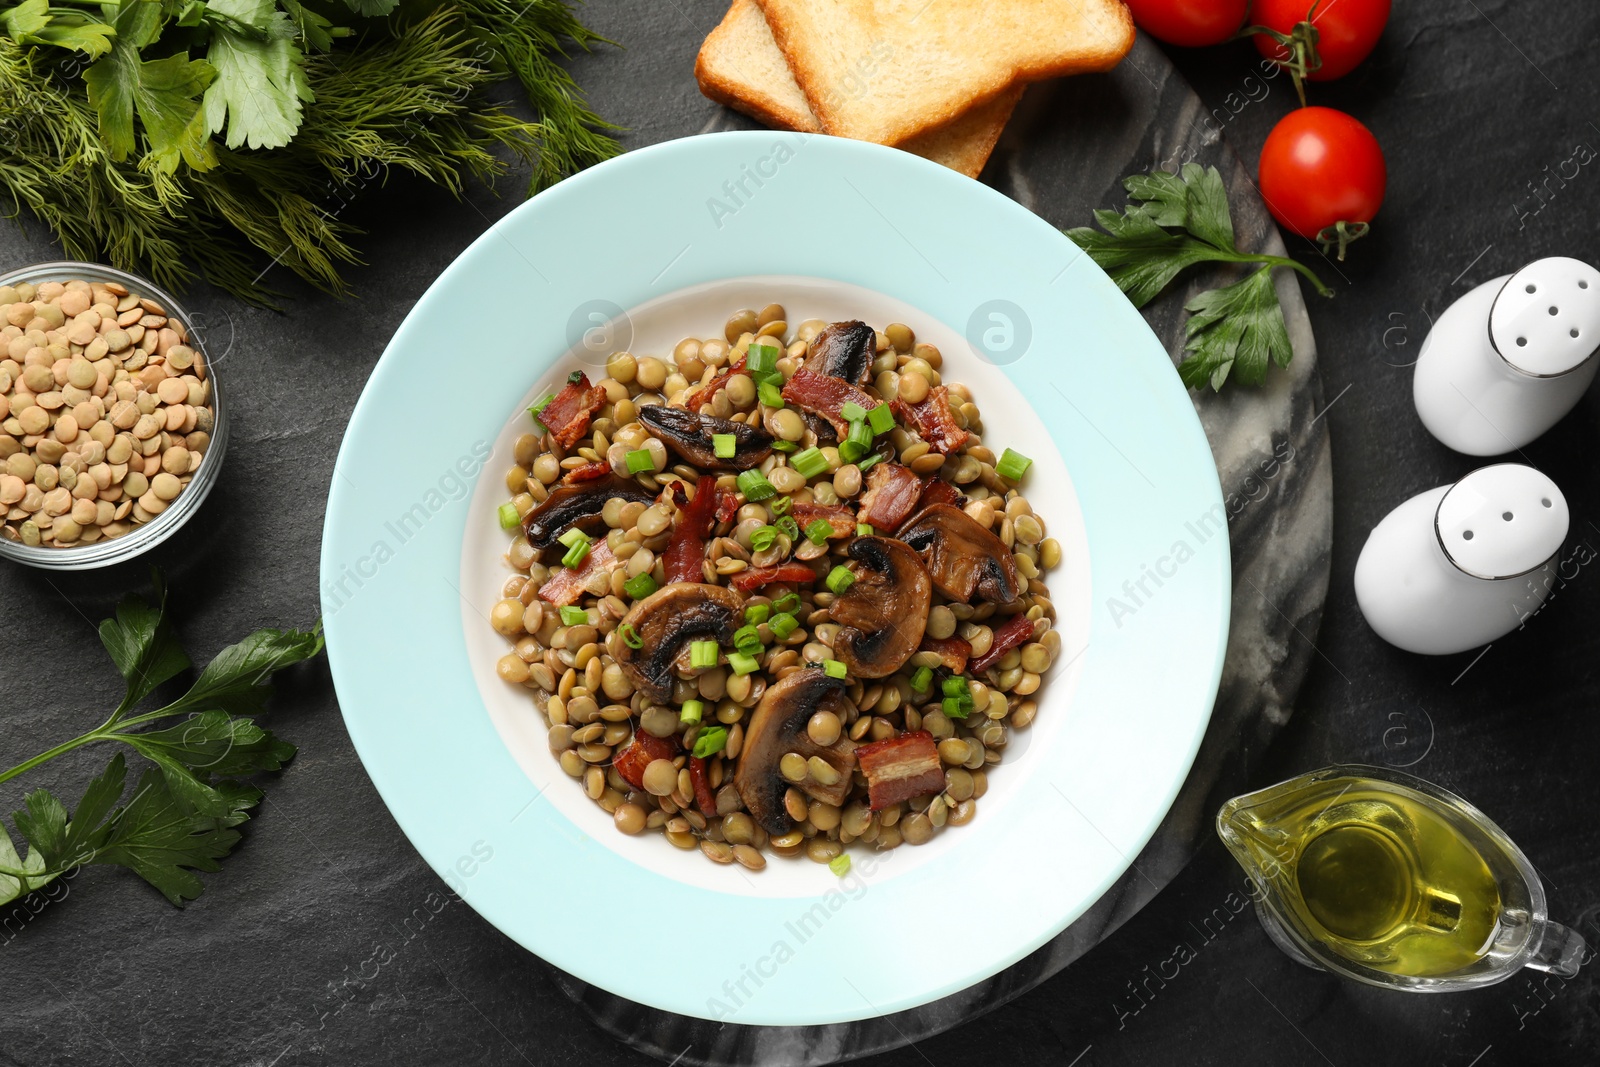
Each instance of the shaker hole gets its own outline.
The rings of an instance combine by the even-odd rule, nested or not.
[[[1467,530],[1463,532],[1463,539],[1469,541],[1473,539],[1474,534],[1472,530]]]
[[[1526,286],[1526,292],[1533,295],[1537,290],[1537,286],[1531,283]]]
[[[1580,279],[1577,284],[1580,289],[1588,289],[1588,284],[1587,280]]]
[[[1558,314],[1558,309],[1555,305],[1548,308],[1548,315],[1554,316]]]
[[[1570,330],[1570,336],[1573,338],[1577,338],[1580,336],[1580,332],[1578,328],[1575,327]]]
[[[1512,512],[1508,511],[1502,514],[1503,520],[1508,522],[1513,520],[1514,517]]]
[[[1518,337],[1516,340],[1516,344],[1520,347],[1524,347],[1527,345],[1527,341],[1526,337]]]
[[[1546,508],[1550,508],[1553,506],[1552,501],[1548,498],[1541,498],[1541,504]]]

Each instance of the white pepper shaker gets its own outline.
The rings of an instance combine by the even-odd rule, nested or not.
[[[1554,580],[1555,558],[1567,535],[1570,518],[1564,495],[1546,475],[1528,466],[1508,463],[1480,468],[1455,483],[1423,492],[1395,508],[1372,531],[1358,559],[1354,583],[1359,606],[1374,631],[1386,641],[1410,652],[1440,655],[1466,651],[1492,641],[1520,626],[1542,604]]]
[[[1470,291],[1445,310],[1430,331],[1420,351],[1414,374],[1414,400],[1419,415],[1430,432],[1448,447],[1473,456],[1499,455],[1519,449],[1548,430],[1574,407],[1594,379],[1600,361],[1593,358],[1600,347],[1600,270],[1575,258],[1553,257],[1532,262],[1513,274],[1491,280]]]

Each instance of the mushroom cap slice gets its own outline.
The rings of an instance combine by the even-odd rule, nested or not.
[[[1011,552],[996,535],[961,510],[949,504],[934,504],[913,515],[899,530],[897,536],[920,553],[936,588],[949,599],[967,603],[974,598],[998,604],[1010,604],[1020,596],[1019,575]]]
[[[561,534],[576,526],[588,533],[595,533],[604,524],[601,513],[606,502],[613,498],[649,503],[656,499],[656,492],[646,489],[630,479],[624,479],[613,474],[599,480],[563,485],[552,490],[547,498],[530,512],[525,521],[525,530],[529,543],[535,548],[546,549],[556,544]]]
[[[848,546],[847,555],[861,565],[856,581],[836,597],[830,609],[831,619],[842,627],[832,643],[837,657],[854,677],[876,679],[895,673],[918,649],[926,629],[932,594],[932,579],[917,552],[899,540],[875,536],[854,538]]]
[[[618,626],[631,626],[642,644],[636,649],[619,639],[612,642],[612,657],[637,690],[656,703],[664,703],[671,698],[675,677],[675,662],[690,640],[710,639],[724,645],[732,643],[733,635],[743,621],[743,598],[733,590],[722,586],[683,582],[670,584],[635,604]]]
[[[748,724],[734,783],[751,817],[770,834],[779,835],[792,831],[796,825],[785,809],[784,796],[791,784],[780,775],[779,762],[786,753],[795,752],[808,759],[818,755],[840,774],[835,785],[825,786],[809,778],[795,785],[815,799],[838,806],[848,800],[855,768],[854,742],[844,735],[831,746],[820,746],[810,739],[806,726],[811,716],[820,710],[831,710],[843,717],[851,708],[845,692],[846,680],[830,677],[820,666],[797,669],[767,689]]]
[[[859,386],[866,384],[872,364],[876,356],[876,330],[860,321],[844,321],[831,324],[818,333],[809,344],[804,365],[807,370],[841,379]]]
[[[746,470],[759,465],[771,454],[773,437],[763,429],[745,423],[652,403],[639,409],[637,418],[682,459],[704,470]],[[735,439],[735,454],[731,457],[717,457],[713,435],[732,435]]]

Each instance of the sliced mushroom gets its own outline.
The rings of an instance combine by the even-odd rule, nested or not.
[[[860,321],[835,322],[820,332],[809,344],[804,367],[809,370],[844,380],[856,385],[865,385],[876,354],[876,333],[873,328]]]
[[[773,437],[760,427],[677,408],[656,404],[640,407],[637,418],[682,459],[703,469],[728,470],[746,470],[759,465],[771,454]],[[714,435],[732,435],[735,439],[735,454],[731,457],[718,457],[715,452]]]
[[[600,479],[563,485],[551,491],[548,497],[528,514],[524,524],[528,541],[535,548],[546,549],[556,544],[559,536],[575,526],[592,535],[605,526],[601,513],[606,502],[613,498],[649,503],[655,500],[656,493],[631,480],[612,475]]]
[[[880,678],[894,673],[917,651],[924,634],[931,604],[932,581],[918,553],[901,541],[875,536],[854,538],[848,546],[847,555],[862,565],[855,582],[836,598],[830,610],[832,620],[842,626],[833,643],[835,654],[854,678]]]
[[[997,536],[959,509],[948,504],[934,504],[914,515],[898,532],[898,537],[920,553],[935,586],[943,595],[953,600],[968,602],[976,595],[978,599],[999,604],[1013,603],[1019,595],[1020,583],[1012,553]]]
[[[843,717],[852,709],[844,692],[847,681],[829,676],[820,666],[795,670],[767,689],[748,725],[734,783],[751,817],[771,835],[790,833],[797,825],[785,809],[784,796],[791,783],[781,776],[779,765],[784,755],[792,752],[806,758],[819,757],[836,772],[834,784],[824,784],[809,775],[795,786],[819,801],[840,807],[849,796],[855,764],[854,743],[845,735],[829,747],[812,742],[806,728],[809,720],[818,710],[831,710]]]
[[[727,645],[743,621],[743,598],[727,587],[695,583],[671,583],[634,605],[618,627],[629,626],[637,648],[620,636],[612,641],[612,656],[634,687],[649,699],[662,704],[672,695],[675,663],[690,641],[708,638]]]

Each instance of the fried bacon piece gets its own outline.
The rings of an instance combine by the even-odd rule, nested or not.
[[[537,417],[539,423],[547,429],[556,443],[564,449],[570,449],[587,433],[592,415],[606,403],[606,394],[603,388],[591,385],[585,373],[580,371],[572,374],[566,384]]]
[[[676,738],[658,738],[640,729],[636,729],[631,742],[614,756],[613,765],[620,776],[636,789],[643,789],[643,775],[646,767],[656,759],[674,759],[680,747]]]
[[[1000,659],[1009,651],[1033,639],[1035,624],[1020,612],[993,632],[993,640],[990,650],[984,655],[972,661],[970,665],[971,671],[975,673],[986,669]]]
[[[696,484],[695,496],[685,506],[680,503],[680,511],[663,558],[666,582],[702,582],[706,541],[716,521],[718,509],[718,490],[714,476],[704,475]]]
[[[577,569],[570,569],[557,562],[551,571],[550,577],[538,590],[539,599],[560,606],[568,606],[575,603],[589,591],[589,583],[600,573],[608,574],[619,562],[611,551],[608,541],[602,538],[593,542],[589,552]]]
[[[933,450],[946,456],[958,452],[970,435],[958,425],[950,408],[948,387],[942,385],[933,387],[922,402],[912,405],[896,399],[890,403],[897,418],[912,425]]]
[[[722,390],[733,376],[743,372],[746,362],[746,357],[741,355],[722,372],[687,394],[684,399],[684,406],[689,412],[699,413],[701,406],[711,402],[715,395]]]
[[[876,529],[882,531],[895,531],[917,507],[920,497],[925,491],[920,477],[908,467],[895,462],[883,462],[875,465],[867,472],[866,489],[860,498],[859,521],[871,524]]]
[[[899,735],[859,747],[855,751],[858,764],[868,782],[870,810],[877,811],[922,795],[938,792],[945,788],[945,776],[935,741],[928,731],[920,730]]]
[[[954,637],[941,639],[924,636],[918,651],[932,652],[940,656],[942,666],[946,667],[954,674],[961,674],[965,673],[972,650],[971,644],[962,638]]]
[[[563,483],[568,485],[585,483],[600,480],[608,476],[611,472],[610,464],[602,461],[586,463],[567,472],[563,479]]]
[[[857,519],[848,507],[837,505],[823,505],[812,503],[796,503],[792,505],[791,513],[803,534],[812,523],[820,519],[828,522],[831,527],[830,538],[841,538],[855,535]]]
[[[821,416],[832,426],[842,441],[850,430],[849,421],[843,418],[841,410],[846,403],[855,403],[865,411],[869,411],[878,405],[879,401],[863,390],[839,378],[817,373],[802,367],[786,383],[781,394],[785,401]]]
[[[966,497],[958,488],[936,475],[928,480],[916,505],[918,511],[935,504],[947,504],[959,508],[965,507]]]
[[[772,583],[813,583],[816,579],[816,573],[811,567],[803,563],[792,562],[770,567],[742,571],[734,574],[730,579],[730,586],[742,592],[748,592]]]

